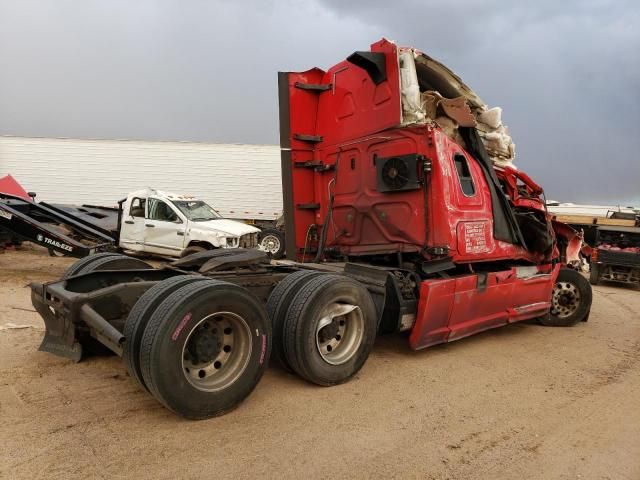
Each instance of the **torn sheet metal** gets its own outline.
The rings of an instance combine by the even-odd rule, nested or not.
[[[404,122],[409,123],[419,123],[424,122],[426,116],[421,104],[421,98],[420,91],[413,53],[410,49],[399,52],[399,59],[401,82],[402,105]]]
[[[458,97],[453,99],[442,99],[440,104],[445,114],[456,122],[458,126],[467,127],[476,127],[477,122],[465,98],[463,97]]]
[[[431,123],[435,123],[451,138],[464,147],[464,143],[458,131],[458,127],[476,127],[492,162],[498,166],[512,165],[515,157],[515,146],[507,128],[502,122],[502,109],[498,107],[489,108],[456,74],[439,62],[419,51],[412,48],[399,48],[399,56],[400,74],[401,78],[403,125]]]

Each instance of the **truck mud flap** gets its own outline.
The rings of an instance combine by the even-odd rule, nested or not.
[[[51,353],[79,362],[82,357],[82,346],[78,341],[76,337],[74,324],[68,319],[55,314],[44,301],[44,288],[42,284],[35,283],[31,285],[31,297],[32,303],[35,309],[41,316],[44,321],[46,330],[45,335],[38,350]]]

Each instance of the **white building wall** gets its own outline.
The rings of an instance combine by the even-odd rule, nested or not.
[[[0,177],[10,173],[29,191],[36,191],[38,200],[54,203],[114,205],[131,191],[147,187],[196,196],[205,200],[225,216],[231,218],[250,218],[273,219],[282,213],[282,197],[280,171],[280,151],[278,146],[267,145],[219,144],[181,142],[158,142],[119,140],[92,140],[35,138],[0,136]]]

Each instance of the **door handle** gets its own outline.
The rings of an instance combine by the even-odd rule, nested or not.
[[[155,225],[151,224],[145,224],[146,227],[155,227]]]
[[[184,236],[185,232],[181,231],[178,231],[177,234],[179,236]]]
[[[125,220],[124,223],[129,224],[134,224],[135,222],[131,220]]]

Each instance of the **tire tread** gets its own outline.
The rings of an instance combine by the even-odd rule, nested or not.
[[[267,313],[272,326],[273,334],[273,350],[276,358],[282,367],[290,371],[292,370],[288,362],[284,352],[284,326],[291,302],[297,291],[301,288],[313,278],[323,274],[320,272],[309,270],[303,270],[292,273],[283,279],[274,289],[269,296],[266,307]]]
[[[108,257],[119,256],[123,254],[111,252],[102,252],[85,257],[77,261],[66,269],[61,278],[66,279],[77,274],[86,266],[97,260]]]
[[[143,377],[139,362],[140,346],[140,341],[147,323],[167,294],[180,288],[190,283],[205,280],[205,277],[194,275],[179,275],[162,281],[153,286],[141,295],[137,302],[133,306],[125,322],[123,333],[125,340],[123,352],[123,360],[129,374],[141,386],[146,390],[148,390]]]

